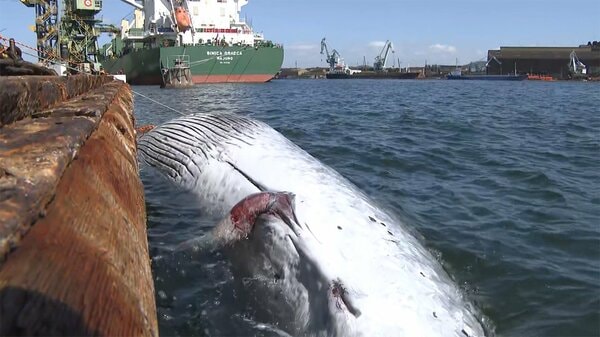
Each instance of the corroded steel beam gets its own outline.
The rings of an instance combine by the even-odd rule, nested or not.
[[[0,127],[30,116],[33,112],[42,110],[88,92],[114,80],[109,76],[99,76],[77,75],[75,76],[62,77],[50,76],[32,76],[6,77],[0,78]]]
[[[131,91],[125,83],[111,81],[68,101],[55,100],[51,109],[29,110],[28,117],[0,128],[0,249],[0,331],[0,335],[93,335],[116,336],[158,336],[158,331],[146,231],[146,216],[142,185],[138,173]]]

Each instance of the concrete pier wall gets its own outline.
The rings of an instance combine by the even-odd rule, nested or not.
[[[132,92],[127,84],[106,77],[74,76],[69,78],[53,77],[31,77],[8,83],[0,79],[0,206],[0,335],[92,335],[115,336],[157,336],[158,332],[154,294],[147,243],[145,205],[136,156]],[[15,102],[4,101],[9,96],[15,98]]]

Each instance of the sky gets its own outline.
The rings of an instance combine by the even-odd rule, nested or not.
[[[464,64],[485,59],[489,49],[496,49],[502,46],[576,46],[595,40],[600,41],[600,0],[361,0],[250,0],[243,9],[241,17],[252,23],[255,31],[264,33],[265,38],[284,45],[285,51],[284,67],[302,67],[327,66],[324,56],[320,54],[320,41],[324,36],[330,50],[335,48],[349,66],[362,65],[364,57],[369,65],[381,51],[386,40],[391,40],[395,52],[389,56],[387,65],[420,66],[427,64]],[[35,46],[35,35],[29,28],[34,22],[34,10],[21,4],[19,0],[0,0],[0,35],[11,37],[31,46]],[[121,18],[132,13],[132,7],[118,0],[104,0],[101,15],[106,23],[119,25]]]

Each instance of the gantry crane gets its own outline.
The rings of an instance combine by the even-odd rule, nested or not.
[[[386,64],[390,49],[391,50],[393,54],[394,52],[392,43],[388,40],[387,40],[384,45],[379,55],[375,57],[374,68],[375,71],[380,71],[384,69]]]
[[[98,45],[97,38],[101,32],[118,33],[119,29],[112,25],[106,25],[94,17],[102,10],[102,0],[61,0],[62,12],[59,21],[59,0],[20,0],[26,7],[34,7],[36,11],[36,28],[38,57],[41,62],[53,62],[66,63],[82,72],[90,72],[93,64],[96,71],[100,67],[97,63]]]

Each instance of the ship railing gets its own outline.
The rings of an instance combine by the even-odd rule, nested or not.
[[[257,47],[266,47],[279,48],[283,48],[283,45],[281,44],[276,44],[274,43],[270,40],[257,40],[259,41],[255,41],[254,46]]]

